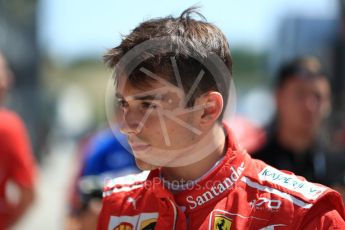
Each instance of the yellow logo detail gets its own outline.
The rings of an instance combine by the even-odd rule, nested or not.
[[[232,222],[231,220],[226,217],[222,215],[216,215],[214,221],[214,228],[212,229],[217,230],[230,230]]]
[[[142,222],[141,221],[140,228],[142,230],[154,230],[157,220],[156,218],[150,218],[152,219],[148,219]]]
[[[125,222],[123,222],[121,223],[112,230],[133,230],[133,228],[132,224]]]

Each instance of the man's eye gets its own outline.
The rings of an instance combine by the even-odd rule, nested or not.
[[[150,102],[143,102],[142,104],[142,108],[147,109],[156,109],[158,106],[157,105]]]
[[[128,103],[126,101],[122,100],[117,100],[116,103],[117,106],[120,107],[124,108],[128,106]]]

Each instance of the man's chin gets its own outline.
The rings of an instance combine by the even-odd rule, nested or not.
[[[154,165],[153,165],[147,162],[137,158],[135,158],[136,164],[138,167],[140,169],[144,171],[149,170],[153,170],[159,167]]]

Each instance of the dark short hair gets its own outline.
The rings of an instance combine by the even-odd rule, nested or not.
[[[178,17],[171,16],[145,21],[138,26],[128,35],[123,38],[120,45],[109,50],[104,56],[104,61],[109,67],[114,68],[125,54],[138,45],[146,41],[154,39],[165,39],[172,48],[169,52],[153,53],[148,51],[144,54],[137,54],[145,56],[144,61],[128,74],[128,79],[131,85],[138,87],[143,84],[147,84],[150,79],[139,70],[142,66],[156,74],[160,74],[166,77],[169,82],[177,86],[173,68],[171,64],[171,57],[174,57],[179,71],[184,92],[189,92],[201,69],[205,72],[203,77],[199,83],[187,104],[188,107],[193,106],[196,98],[202,94],[211,90],[219,91],[223,97],[224,103],[224,107],[220,119],[222,119],[223,113],[228,99],[232,72],[232,60],[228,43],[226,38],[220,29],[210,23],[197,11],[197,7],[192,7],[187,9]],[[208,68],[203,68],[208,59],[212,55],[218,56],[223,63],[229,74],[229,77],[216,77]],[[202,20],[196,20],[190,17],[193,14],[199,15]]]
[[[291,79],[296,77],[306,79],[315,79],[322,78],[328,80],[326,71],[322,68],[320,61],[316,58],[311,56],[305,56],[307,57],[302,57],[296,58],[284,64],[278,69],[275,84],[275,88],[279,89],[280,88],[284,86],[287,81]]]

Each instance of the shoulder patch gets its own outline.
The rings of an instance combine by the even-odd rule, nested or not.
[[[154,229],[159,215],[158,213],[140,213],[140,214],[132,216],[110,216],[110,220],[109,222],[108,229],[121,230],[127,230],[142,229],[140,230],[149,229]]]
[[[304,197],[310,200],[315,200],[328,188],[307,181],[297,177],[296,175],[292,174],[288,174],[274,168],[270,166],[266,166],[258,175],[260,180],[263,181],[267,181],[274,184],[278,185],[289,190],[300,194]]]

